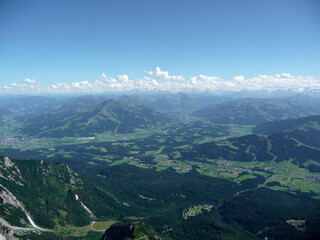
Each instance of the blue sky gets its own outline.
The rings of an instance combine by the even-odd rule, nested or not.
[[[85,1],[78,0],[32,1],[12,1],[0,0],[0,92],[11,91],[16,87],[22,88],[26,85],[38,86],[37,91],[44,91],[45,87],[56,86],[58,90],[63,85],[77,88],[77,82],[83,85],[93,84],[86,90],[95,88],[100,84],[93,81],[107,81],[109,85],[104,85],[103,90],[113,89],[121,89],[120,84],[128,84],[126,90],[135,88],[139,80],[144,87],[147,81],[152,85],[167,83],[167,88],[181,89],[190,87],[191,78],[199,80],[195,85],[203,84],[204,78],[207,85],[214,84],[226,87],[223,81],[242,80],[241,86],[246,85],[245,81],[254,85],[255,78],[261,84],[265,80],[276,85],[275,80],[285,78],[297,88],[307,86],[308,81],[316,88],[320,75],[320,1],[314,0],[223,0],[219,1],[209,0],[194,1],[182,0],[149,0]],[[169,76],[183,76],[183,80],[175,78]],[[297,85],[299,78],[304,84]],[[144,71],[153,71],[149,75]],[[116,84],[116,88],[112,87],[111,83]]]

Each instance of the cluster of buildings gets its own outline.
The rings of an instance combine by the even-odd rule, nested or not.
[[[21,147],[29,150],[34,148],[34,143],[39,139],[27,137],[17,138],[13,137],[3,136],[4,137],[0,138],[0,145],[2,145],[5,147],[15,147],[19,146],[21,149]]]

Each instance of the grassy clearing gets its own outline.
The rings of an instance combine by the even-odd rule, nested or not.
[[[112,159],[111,159],[108,157],[100,156],[94,157],[95,160],[104,161],[105,162],[112,163],[113,162]]]
[[[316,173],[311,173],[306,169],[298,166],[292,163],[292,159],[288,161],[277,163],[273,161],[269,162],[260,162],[256,161],[250,162],[237,162],[220,159],[218,160],[210,160],[210,163],[203,163],[187,161],[189,165],[198,167],[197,171],[201,174],[206,176],[227,178],[238,183],[246,179],[255,178],[255,175],[259,175],[267,177],[266,182],[262,186],[275,190],[290,191],[312,192],[320,194],[320,186],[319,181],[310,179],[310,177],[315,177],[319,175]],[[282,186],[267,186],[266,184],[273,181],[278,182]],[[247,174],[239,177],[238,176],[243,171],[247,171]],[[255,168],[259,168],[262,170],[258,172]],[[267,169],[269,173],[263,171]],[[273,173],[270,177],[270,172]]]
[[[256,178],[256,176],[252,175],[242,175],[242,176],[235,179],[236,181],[240,183],[241,182],[244,180],[252,178]]]
[[[128,158],[124,158],[124,159],[116,161],[109,165],[112,166],[119,165],[125,163],[130,163],[131,161],[130,160],[132,159]]]
[[[157,200],[156,199],[149,197],[144,196],[140,194],[139,197],[146,200],[151,201]]]
[[[117,221],[113,220],[109,220],[107,221],[101,221],[93,222],[88,225],[81,227],[70,225],[61,226],[60,224],[57,224],[54,229],[56,234],[59,236],[66,238],[69,236],[76,237],[83,237],[87,235],[89,231],[100,232],[104,232],[113,225]]]
[[[90,161],[91,162],[87,162],[90,164],[95,166],[100,165],[98,163]]]
[[[100,231],[103,232],[107,230],[109,228],[115,223],[118,222],[114,220],[110,220],[108,221],[96,222],[93,224],[92,225],[92,229],[96,231]]]
[[[130,154],[135,154],[135,155],[139,154],[140,151],[129,151]]]
[[[288,187],[284,186],[273,186],[269,187],[270,189],[278,191],[287,191],[290,189]]]

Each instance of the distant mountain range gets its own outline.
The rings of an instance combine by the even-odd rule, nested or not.
[[[146,106],[158,111],[169,114],[178,114],[185,113],[185,114],[193,112],[194,110],[198,109],[215,104],[221,103],[229,100],[231,98],[214,95],[190,94],[182,93],[177,94],[169,94],[147,95],[149,94],[141,95],[125,95],[117,99],[120,101],[128,103],[134,103]]]
[[[232,124],[254,125],[265,122],[288,119],[303,117],[320,114],[320,100],[308,97],[295,96],[291,97],[278,99],[273,98],[263,99],[239,99],[213,105],[212,106],[200,109],[194,112],[193,115],[199,117],[204,118],[215,123]]]
[[[47,137],[80,136],[92,136],[97,133],[107,132],[112,133],[132,133],[139,129],[148,129],[160,126],[171,121],[168,115],[179,117],[199,117],[214,123],[225,124],[233,124],[254,125],[265,122],[304,117],[320,114],[320,99],[299,95],[278,99],[273,98],[261,99],[242,99],[230,100],[230,98],[210,95],[194,95],[181,93],[179,94],[161,94],[153,96],[146,95],[131,95],[116,97],[118,100],[106,99],[111,96],[84,96],[60,100],[43,97],[20,97],[4,99],[0,104],[1,113],[0,120],[7,116],[17,120],[20,124],[19,130],[21,134],[30,136]]]
[[[106,132],[122,134],[127,133],[132,133],[138,129],[144,129],[153,128],[165,123],[168,119],[167,117],[148,108],[136,105],[135,106],[129,105],[110,99],[99,103],[88,106],[84,105],[82,109],[76,101],[76,107],[73,108],[74,104],[67,104],[67,107],[62,106],[56,110],[48,112],[44,114],[26,119],[21,130],[22,133],[30,136],[51,137],[59,137],[68,136],[72,137],[87,136],[92,136],[97,133],[102,133]],[[81,99],[85,101],[87,99]],[[90,101],[94,103],[96,101]]]
[[[0,121],[4,116],[8,116],[13,115],[17,117],[22,116],[29,114],[33,115],[36,114],[46,111],[51,108],[57,105],[58,104],[58,100],[50,98],[39,96],[19,96],[15,97],[12,97],[2,98],[0,104],[1,115],[0,116]]]

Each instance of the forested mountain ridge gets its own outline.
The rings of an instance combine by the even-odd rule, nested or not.
[[[97,133],[109,132],[114,133],[132,133],[137,129],[145,129],[151,127],[156,127],[164,123],[169,119],[167,117],[148,108],[141,106],[132,106],[124,104],[114,100],[109,99],[100,103],[79,109],[67,110],[63,109],[46,113],[36,117],[27,119],[20,130],[24,134],[33,136],[48,137],[62,137],[67,136],[71,137],[78,136],[92,136]]]
[[[305,167],[312,164],[309,162],[312,161],[318,165],[320,157],[320,116],[310,116],[310,117],[287,120],[278,121],[267,123],[263,123],[257,126],[254,130],[256,132],[266,134],[264,135],[255,135],[257,134],[248,135],[236,138],[232,138],[222,141],[215,141],[202,144],[195,146],[192,153],[187,153],[183,157],[192,156],[203,156],[209,159],[218,159],[220,158],[235,161],[240,161],[247,162],[254,161],[269,162],[273,161],[278,162],[287,161],[291,161],[301,167]],[[307,160],[310,164],[306,165]]]
[[[304,99],[302,99],[298,96],[294,97],[282,98],[276,99],[272,98],[264,99],[239,99],[217,104],[195,111],[192,115],[207,119],[215,123],[234,124],[254,125],[265,122],[295,118],[304,117],[312,115],[320,114],[320,100],[311,98],[309,102]]]
[[[52,163],[36,160],[16,160],[5,157],[0,157],[0,227],[5,227],[9,233],[22,239],[38,239],[43,237],[43,239],[59,239],[63,237],[71,239],[98,239],[109,224],[115,223],[112,220],[103,222],[101,219],[111,219],[120,212],[124,212],[125,206],[120,202],[116,202],[110,194],[89,181],[80,176],[63,163]],[[98,219],[103,227],[94,228],[94,223]],[[113,209],[118,209],[118,212],[114,212]],[[86,238],[87,235],[92,237]]]
[[[27,160],[29,161],[16,161],[6,157],[1,157],[0,181],[2,192],[0,196],[2,201],[0,210],[3,218],[16,226],[24,227],[32,224],[30,218],[38,226],[46,228],[53,228],[57,223],[53,219],[59,219],[60,224],[81,224],[88,223],[90,219],[89,214],[81,206],[80,202],[76,200],[74,191],[83,187],[83,182],[66,164],[54,164],[41,161]]]
[[[263,123],[257,125],[253,130],[255,133],[262,134],[270,135],[275,133],[286,132],[287,134],[297,132],[303,132],[308,135],[310,135],[311,131],[313,131],[318,132],[320,128],[320,116],[318,115],[314,115],[316,116],[312,116],[301,118],[292,119],[276,121]]]

